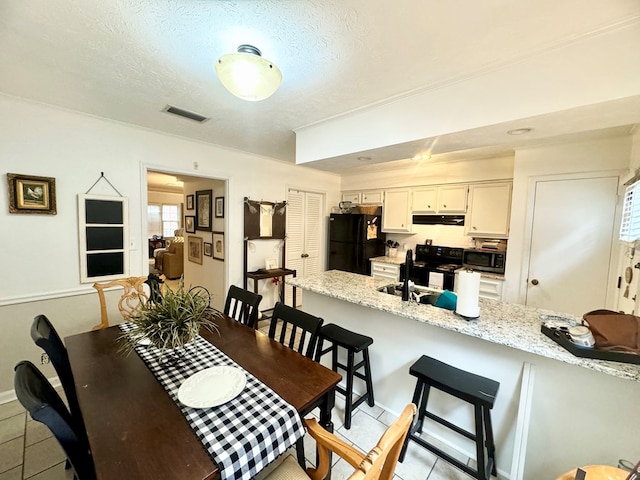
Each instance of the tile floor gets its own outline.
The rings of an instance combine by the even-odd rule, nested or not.
[[[70,470],[65,470],[65,455],[46,427],[38,422],[34,422],[17,401],[0,405],[0,480],[72,480],[73,476]],[[352,428],[348,430],[343,427],[344,398],[338,394],[333,415],[334,428],[337,435],[363,452],[369,451],[384,431],[395,419],[393,415],[379,407],[370,407],[365,404],[356,409],[352,417]],[[411,443],[404,462],[397,464],[395,480],[465,480],[471,478],[427,451]],[[336,480],[346,479],[354,470],[344,461],[334,456],[334,465],[332,469],[332,478]],[[305,455],[309,463],[313,464],[315,460],[315,443],[308,435],[305,439]],[[271,468],[258,475],[257,480],[263,478]],[[469,461],[458,454],[458,458],[464,461]]]

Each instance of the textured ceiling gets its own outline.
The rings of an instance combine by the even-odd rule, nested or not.
[[[107,0],[1,0],[0,5],[0,92],[288,161],[294,161],[295,145],[294,129],[415,91],[459,81],[610,29],[639,20],[639,0],[537,0],[533,2],[506,0],[400,0],[393,2],[382,0]],[[284,72],[282,87],[270,98],[262,102],[245,102],[230,95],[216,78],[213,64],[223,54],[231,52],[242,42],[255,45]],[[203,125],[161,112],[168,103],[212,118]]]

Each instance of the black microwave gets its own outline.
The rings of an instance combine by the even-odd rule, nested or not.
[[[506,256],[505,252],[501,252],[488,250],[474,249],[465,249],[463,252],[463,267],[478,271],[491,272],[491,273],[504,274],[505,270],[505,262]]]

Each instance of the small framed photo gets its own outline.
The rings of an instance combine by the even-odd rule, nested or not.
[[[186,210],[193,210],[194,208],[194,195],[186,195]]]
[[[277,265],[277,260],[274,258],[269,258],[265,260],[265,269],[268,270],[272,270],[278,268]]]
[[[213,232],[213,255],[212,255],[214,259],[224,261],[225,257],[224,233],[225,232]]]
[[[55,178],[51,177],[44,177],[7,173],[9,198],[9,213],[16,214],[46,214],[57,215],[56,204]]]
[[[188,260],[195,263],[202,264],[203,262],[203,240],[201,237],[193,236],[188,236],[187,239],[188,256]]]
[[[204,255],[207,256],[211,257],[212,255],[212,243],[206,242],[204,242]]]
[[[218,218],[224,218],[224,197],[216,197],[215,200],[215,217]]]
[[[188,233],[195,233],[195,216],[185,216],[185,231]]]
[[[196,229],[204,231],[212,231],[212,219],[211,215],[212,201],[212,190],[204,190],[202,191],[196,191],[195,195],[196,205]]]

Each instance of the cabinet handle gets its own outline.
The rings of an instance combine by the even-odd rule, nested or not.
[[[536,286],[540,283],[539,282],[537,279],[533,279],[532,281],[531,279],[531,284],[535,286]]]
[[[445,204],[443,204],[443,207],[445,208],[448,206]]]
[[[477,230],[477,227],[473,226],[472,228],[473,230]]]
[[[431,205],[427,205],[427,206],[430,210],[431,206]]]
[[[308,258],[309,256],[309,254],[303,253],[302,255],[301,253],[301,258]]]

